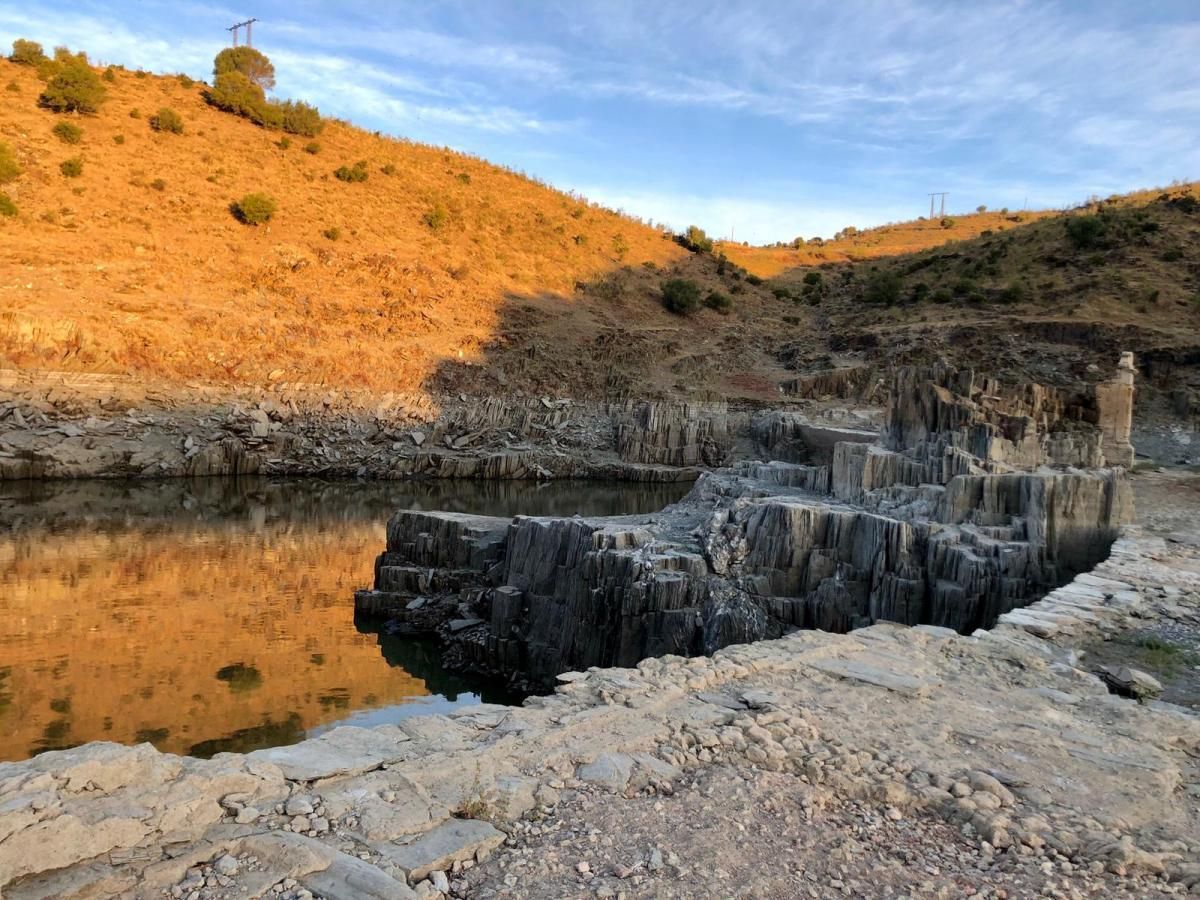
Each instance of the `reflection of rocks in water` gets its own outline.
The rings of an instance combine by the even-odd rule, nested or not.
[[[188,755],[207,759],[218,753],[227,752],[247,753],[253,750],[292,744],[304,740],[305,731],[300,715],[291,712],[283,722],[266,721],[259,725],[237,730],[224,737],[202,741],[192,745],[186,751]]]
[[[501,516],[527,508],[564,513],[656,508],[668,486],[585,484],[482,484],[209,478],[135,482],[0,482],[0,661],[0,761],[98,739],[127,743],[149,740],[164,751],[181,753],[198,744],[262,730],[262,723],[297,715],[296,736],[363,711],[395,707],[444,688],[459,702],[471,702],[479,687],[444,679],[436,652],[408,651],[389,641],[390,666],[381,656],[378,637],[355,630],[347,597],[370,581],[372,557],[395,508],[432,505],[476,507]]]
[[[443,646],[434,637],[418,637],[385,633],[386,624],[375,618],[355,614],[355,627],[360,633],[373,635],[377,638],[379,650],[389,666],[400,668],[423,681],[431,693],[441,695],[451,702],[457,701],[460,694],[476,694],[486,703],[519,704],[528,694],[510,689],[503,679],[466,675],[448,671],[443,664]]]
[[[254,690],[262,685],[262,675],[255,667],[245,665],[242,661],[234,664],[225,666],[218,670],[215,677],[220,681],[227,683],[231,691],[238,693]]]

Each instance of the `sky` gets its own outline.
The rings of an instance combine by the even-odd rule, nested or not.
[[[679,229],[696,223],[714,235],[759,243],[825,236],[851,225],[861,228],[928,214],[928,192],[948,191],[947,211],[1064,207],[1089,198],[1200,177],[1200,1],[873,0],[418,0],[411,2],[239,0],[240,6],[152,0],[24,0],[0,5],[0,46],[18,37],[85,50],[96,61],[211,79],[211,57],[229,41],[228,26],[254,15],[254,44],[276,64],[276,96],[302,99],[365,128],[470,152],[631,214]]]

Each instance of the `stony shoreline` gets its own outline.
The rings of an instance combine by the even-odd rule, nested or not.
[[[815,820],[851,805],[887,820],[946,823],[976,850],[975,859],[1001,887],[1007,867],[1030,861],[1068,883],[1081,879],[1119,895],[1200,890],[1200,719],[1185,709],[1119,698],[1081,665],[1072,647],[1093,635],[1153,617],[1195,617],[1200,609],[1200,548],[1175,545],[1131,527],[1096,570],[1023,612],[1035,621],[1003,621],[990,631],[962,637],[944,629],[879,625],[841,636],[812,631],[723,650],[711,657],[649,659],[632,668],[566,674],[557,693],[516,708],[479,706],[377,729],[342,728],[298,745],[204,761],[162,755],[152,748],[94,744],[0,767],[0,892],[11,898],[106,896],[218,898],[269,894],[334,898],[430,896],[441,886],[457,896],[732,896],[736,886],[710,874],[703,859],[630,869],[600,861],[600,849],[529,881],[498,863],[549,828],[587,829],[587,796],[655,796],[668,808],[692,786],[738,774],[757,786],[784,777],[810,800],[798,813]],[[924,881],[948,887],[944,877],[924,875]]]

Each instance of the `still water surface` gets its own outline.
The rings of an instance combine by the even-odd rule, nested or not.
[[[680,498],[688,486],[584,482],[405,482],[371,483],[212,478],[188,481],[0,483],[0,760],[15,760],[93,740],[150,741],[162,750],[203,756],[296,742],[339,724],[380,724],[469,703],[512,701],[499,685],[443,671],[436,644],[380,634],[374,623],[354,621],[352,592],[371,583],[374,557],[384,547],[386,518],[398,508],[441,509],[492,515],[634,514],[656,510]]]

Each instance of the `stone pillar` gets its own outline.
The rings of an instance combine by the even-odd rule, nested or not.
[[[1096,386],[1095,391],[1098,414],[1098,424],[1102,432],[1101,448],[1107,465],[1132,467],[1135,453],[1130,440],[1131,436],[1135,370],[1133,352],[1122,352],[1114,379]]]

